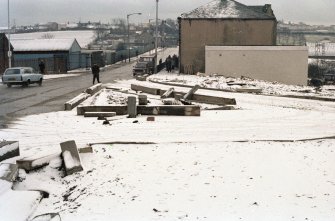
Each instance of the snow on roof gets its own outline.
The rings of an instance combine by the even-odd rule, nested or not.
[[[233,0],[214,0],[205,5],[199,7],[191,11],[192,12],[182,14],[180,18],[227,18],[250,19],[274,19],[275,17],[267,14],[259,8],[265,6],[259,6],[255,7],[255,6],[250,7],[240,3]]]
[[[75,43],[76,39],[72,38],[73,39],[15,39],[11,40],[11,42],[14,48],[14,51],[65,51],[69,51],[74,43]]]

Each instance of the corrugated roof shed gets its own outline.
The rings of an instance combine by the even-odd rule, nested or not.
[[[21,51],[19,52],[32,51],[69,51],[74,43],[76,42],[76,39],[72,38],[74,39],[13,39],[11,42],[14,48],[15,53],[16,52]]]
[[[181,17],[182,18],[196,19],[211,18],[215,19],[220,18],[251,19],[276,19],[272,12],[271,15],[264,11],[263,8],[270,5],[260,6],[252,6],[250,7],[240,3],[233,0],[214,0],[205,5],[191,11],[192,12],[182,14]]]

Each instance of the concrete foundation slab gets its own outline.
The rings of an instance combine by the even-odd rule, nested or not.
[[[85,112],[84,115],[84,117],[112,117],[116,116],[116,112]]]
[[[125,105],[119,105],[117,106],[78,106],[77,109],[77,115],[83,115],[87,112],[115,112],[117,116],[118,115],[126,115],[127,113],[127,106]]]
[[[64,161],[66,175],[70,175],[77,172],[83,171],[83,168],[81,164],[81,161],[77,147],[77,146],[74,140],[70,140],[72,141],[68,141],[61,143],[60,144],[62,152],[62,156]]]
[[[0,143],[0,162],[7,159],[18,156],[20,155],[19,146],[19,142],[15,141],[3,141],[1,142]]]
[[[176,106],[170,105],[166,106],[162,105],[163,106],[138,106],[137,109],[138,113],[142,115],[161,115],[180,116],[200,116],[200,106],[191,105],[187,106]]]

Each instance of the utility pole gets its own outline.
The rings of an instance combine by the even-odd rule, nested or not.
[[[12,54],[11,47],[10,36],[11,32],[10,25],[10,9],[9,0],[8,1],[8,67],[10,68],[12,67],[11,62]]]
[[[130,35],[129,31],[130,32],[129,17],[132,15],[140,15],[143,13],[134,13],[130,14],[127,14],[127,18],[128,32],[128,54],[129,64],[130,62]]]
[[[159,0],[156,0],[156,23],[155,38],[155,65],[154,72],[156,75],[157,71],[157,63],[158,55],[157,51],[158,41],[158,4]]]

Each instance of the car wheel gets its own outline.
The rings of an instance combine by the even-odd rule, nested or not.
[[[9,82],[7,85],[8,89],[9,88],[12,86]]]
[[[38,83],[39,86],[43,85],[42,84],[42,78],[41,78]]]

